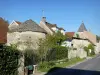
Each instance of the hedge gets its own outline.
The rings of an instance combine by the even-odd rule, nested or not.
[[[20,53],[16,48],[9,46],[2,46],[4,47],[0,48],[0,75],[17,75],[17,70],[19,65],[18,64],[18,60],[20,57]]]
[[[47,59],[48,61],[55,60],[60,60],[68,57],[68,48],[66,47],[60,46],[56,46],[58,47],[55,47],[52,49],[48,51],[47,55]]]

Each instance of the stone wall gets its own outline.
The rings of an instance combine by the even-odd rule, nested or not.
[[[18,32],[8,33],[7,36],[7,45],[13,44],[17,44],[18,45],[18,49],[22,51],[26,49],[27,48],[32,48],[33,50],[38,48],[38,42],[40,38],[45,38],[45,34],[44,33],[36,32],[26,31],[28,32],[20,32],[22,33]],[[24,56],[22,56],[19,60],[19,66],[18,71],[18,75],[24,75]],[[27,42],[27,44],[24,43]],[[29,43],[31,44],[28,44]]]
[[[74,50],[70,49],[72,50],[68,50],[68,59],[74,58],[77,57],[83,58],[87,57],[87,53],[82,49]]]
[[[72,42],[74,48],[79,48],[82,47],[87,46],[91,43],[87,40],[83,40],[79,39],[73,39]]]
[[[18,71],[18,75],[24,75],[24,56],[22,56],[19,60],[19,66]]]
[[[28,46],[28,48],[37,49],[38,47],[38,42],[40,38],[45,38],[45,34],[40,32],[34,32],[29,31],[25,32],[20,32],[22,33],[18,32],[8,33],[7,36],[8,41],[7,39],[7,45],[13,44],[17,44],[18,45],[18,49],[22,50],[27,48]],[[29,44],[28,45],[28,43],[29,43]]]
[[[95,48],[95,52],[97,55],[100,51],[100,42],[96,44]]]

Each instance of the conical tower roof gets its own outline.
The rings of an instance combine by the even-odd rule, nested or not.
[[[82,32],[87,31],[87,30],[83,22],[82,23],[79,28],[78,31],[78,32]]]

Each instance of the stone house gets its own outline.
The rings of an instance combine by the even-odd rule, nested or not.
[[[18,24],[17,25],[16,21],[12,22],[9,26],[9,31],[11,32],[8,32],[7,37],[8,41],[7,39],[7,43],[8,45],[13,44],[18,44],[18,48],[21,50],[23,50],[27,48],[28,46],[28,48],[37,49],[38,47],[38,42],[40,38],[45,38],[46,33],[47,34],[45,30],[42,28],[35,22],[30,19],[22,23]]]
[[[80,38],[85,38],[89,40],[93,45],[96,45],[97,42],[96,35],[91,32],[87,30],[84,24],[85,23],[82,23],[78,30],[79,31],[75,33],[78,34]]]
[[[88,32],[83,22],[82,23],[79,28],[77,32],[66,32],[66,34],[65,34],[68,38],[65,42],[67,46],[71,47],[76,48],[80,48],[81,46],[81,48],[85,46],[88,46],[89,44],[93,44],[95,47],[96,43],[96,35],[92,33],[89,31]],[[69,45],[67,45],[67,44],[68,44]]]
[[[65,30],[64,29],[59,27],[55,24],[52,24],[46,21],[46,17],[42,17],[42,21],[41,19],[39,26],[40,24],[40,27],[44,29],[47,33],[52,35],[54,33],[58,31],[60,31],[64,36],[65,34]]]

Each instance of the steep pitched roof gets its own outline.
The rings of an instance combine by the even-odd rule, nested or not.
[[[82,23],[79,28],[78,31],[78,32],[82,32],[87,31],[87,30],[83,22]]]
[[[52,24],[47,22],[45,22],[46,26],[53,32],[54,32],[52,29],[52,27],[57,27],[57,25],[56,24]]]
[[[47,32],[43,29],[35,22],[30,19],[30,20],[25,21],[25,22],[20,24],[16,31],[19,32],[31,31],[36,32],[41,32],[45,33]]]
[[[46,17],[42,17],[42,20],[40,21],[44,22],[47,27],[53,32],[54,32],[52,29],[52,27],[55,27],[59,29],[60,30],[64,30],[65,31],[63,28],[59,27],[55,24],[52,24],[46,21]]]
[[[22,22],[16,21],[13,20],[8,27],[9,28],[9,32],[11,32],[15,31]]]
[[[75,34],[74,37],[74,38],[83,39],[87,39],[91,44],[96,45],[96,35],[93,34],[87,31],[83,31],[85,32],[77,32],[76,34],[80,35],[79,36],[78,38]]]
[[[47,26],[51,28],[52,27],[57,27],[57,25],[56,24],[52,24],[47,22],[45,22]]]
[[[67,32],[64,34],[70,38],[72,38],[73,37],[75,32]]]
[[[64,28],[61,27],[57,29],[61,30],[64,30],[65,32]]]
[[[20,24],[22,23],[18,21],[14,21],[18,24]]]

